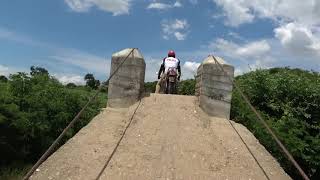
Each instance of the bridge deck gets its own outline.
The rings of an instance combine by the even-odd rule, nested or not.
[[[196,98],[191,96],[157,95],[153,94],[149,97],[144,98],[133,119],[132,123],[120,145],[100,179],[201,179],[267,179],[226,119],[214,118],[208,116],[200,110],[196,104]],[[84,128],[48,159],[30,179],[95,179],[104,165],[119,139],[137,104],[128,109],[118,110],[108,108],[94,118],[90,124]],[[247,143],[268,175],[270,179],[290,179],[274,159],[244,126],[234,123],[236,128]]]

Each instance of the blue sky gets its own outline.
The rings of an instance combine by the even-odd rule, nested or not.
[[[192,77],[196,69],[203,59],[210,54],[222,57],[236,68],[236,74],[244,73],[251,69],[284,66],[298,67],[310,70],[320,71],[320,2],[316,0],[176,0],[38,0],[32,1],[7,0],[0,2],[0,74],[8,75],[18,71],[28,71],[31,65],[36,65],[45,67],[63,83],[74,82],[79,84],[83,83],[83,76],[87,73],[93,73],[98,79],[103,80],[109,75],[111,54],[127,47],[138,47],[144,56],[147,65],[146,74],[146,81],[156,80],[156,72],[162,59],[169,49],[174,49],[182,64],[183,79]]]

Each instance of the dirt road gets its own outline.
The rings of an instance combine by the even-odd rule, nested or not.
[[[143,99],[133,119],[132,123],[106,169],[104,170],[100,179],[159,179],[163,180],[180,179],[247,179],[267,179],[262,171],[226,119],[213,118],[206,115],[198,108],[196,98],[192,96],[153,95]],[[92,120],[90,124],[83,129],[56,152],[41,166],[31,179],[95,179],[104,165],[119,139],[137,104],[127,109],[106,109]],[[290,179],[271,155],[265,150],[248,130],[241,125],[234,123],[236,128],[249,146],[270,179]]]

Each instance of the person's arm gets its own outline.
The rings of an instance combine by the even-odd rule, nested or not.
[[[164,60],[166,59],[163,59],[163,61],[160,67],[158,74],[158,79],[160,79],[160,76],[162,72],[164,72],[165,69],[164,64]]]

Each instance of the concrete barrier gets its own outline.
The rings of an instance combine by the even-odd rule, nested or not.
[[[143,57],[141,53],[136,49],[134,49],[133,52],[119,69],[114,76],[110,79],[108,89],[108,107],[119,108],[125,108],[130,106],[137,102],[141,97],[144,90],[144,86],[145,72],[146,65]],[[110,74],[112,74],[120,64],[128,55],[132,49],[128,48],[115,53],[112,55],[111,68]]]
[[[221,58],[215,56],[216,60],[221,64],[224,70],[228,75],[226,76],[214,59],[213,56],[208,56],[198,68],[197,70],[196,83],[196,89],[195,94],[198,98],[200,107],[208,114],[212,116],[220,117],[229,119],[230,117],[231,98],[233,85],[228,76],[233,80],[234,74],[234,67],[230,65],[226,64],[226,62]]]

